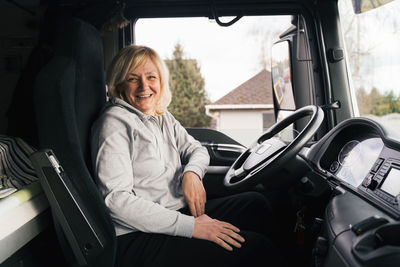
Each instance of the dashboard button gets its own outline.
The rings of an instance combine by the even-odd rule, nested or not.
[[[330,172],[333,173],[337,171],[339,167],[339,162],[335,161],[334,160],[330,166]]]
[[[369,187],[369,186],[371,183],[374,175],[371,173],[363,180],[362,185],[365,187]]]
[[[372,168],[372,171],[375,172],[379,169],[379,165],[378,164],[374,164]]]
[[[373,166],[372,171],[375,172],[378,170],[381,165],[383,161],[383,159],[379,158],[375,163]]]
[[[368,188],[372,190],[376,189],[377,185],[378,184],[376,180],[372,179],[369,185],[368,184]]]

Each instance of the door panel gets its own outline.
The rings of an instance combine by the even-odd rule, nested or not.
[[[203,183],[207,193],[207,198],[210,199],[231,194],[223,185],[223,180],[226,173],[237,158],[246,148],[236,141],[228,136],[216,130],[199,128],[187,128],[188,133],[203,144],[202,145],[207,148],[210,156],[210,165],[204,178],[203,179]]]
[[[228,136],[218,131],[210,129],[194,128],[187,128],[188,133],[194,137],[194,138],[202,143],[202,145],[206,147],[209,153],[210,157],[210,166],[231,166],[236,159],[246,148],[236,141]],[[225,168],[213,168],[216,170],[225,170]],[[214,169],[210,168],[209,172]]]

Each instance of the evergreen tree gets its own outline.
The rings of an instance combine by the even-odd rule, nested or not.
[[[383,114],[382,107],[381,105],[383,101],[382,100],[383,96],[380,93],[377,88],[373,87],[370,92],[368,96],[371,104],[371,109],[369,113],[374,114],[372,115],[382,116]]]
[[[181,124],[185,127],[209,127],[211,122],[211,118],[205,114],[205,105],[210,103],[204,87],[205,83],[196,60],[194,59],[185,59],[182,46],[179,43],[175,45],[175,49],[173,53],[173,58],[165,61],[170,73],[170,86],[172,94],[172,101],[168,109]]]
[[[386,114],[395,113],[399,112],[398,108],[397,110],[397,105],[398,97],[397,99],[393,91],[391,90],[385,95],[384,100],[387,105],[388,105]]]
[[[372,114],[377,116],[381,116],[393,113],[400,113],[400,95],[397,97],[393,91],[386,92],[384,95],[380,93],[377,88],[373,87],[368,94],[362,86],[361,88],[357,89],[356,93],[357,101],[359,106],[360,114],[363,115]]]

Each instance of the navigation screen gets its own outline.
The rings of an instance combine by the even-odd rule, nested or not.
[[[393,168],[392,168],[389,173],[381,187],[381,191],[382,190],[392,195],[393,196],[397,196],[400,192],[400,170]]]

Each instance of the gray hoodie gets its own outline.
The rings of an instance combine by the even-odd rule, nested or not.
[[[112,98],[106,105],[101,115],[92,128],[91,152],[98,186],[113,219],[117,236],[135,231],[166,234],[178,236],[191,237],[194,227],[194,217],[185,215],[177,211],[186,205],[182,193],[181,182],[184,172],[193,171],[202,179],[206,171],[210,160],[207,150],[187,132],[173,116],[168,111],[160,116],[150,116],[144,114],[119,98]]]

